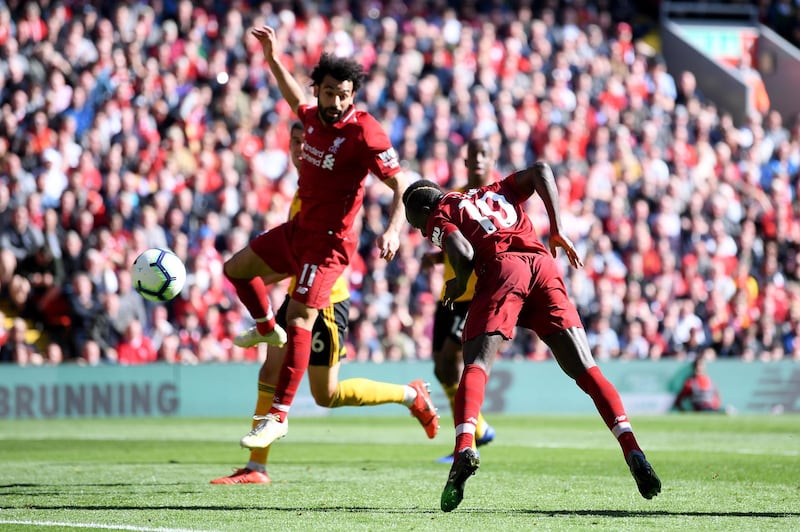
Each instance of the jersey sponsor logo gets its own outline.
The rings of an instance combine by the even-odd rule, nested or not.
[[[390,148],[379,154],[378,157],[387,168],[396,168],[400,166],[400,165],[397,153],[393,147]]]
[[[325,152],[316,148],[308,143],[305,143],[303,147],[303,151],[301,155],[304,160],[308,162],[317,167],[322,166],[323,158],[325,156]]]
[[[339,137],[334,140],[332,145],[331,146],[328,151],[331,153],[337,153],[339,149],[346,139],[345,137]]]
[[[331,154],[326,154],[322,162],[322,168],[329,170],[333,170],[333,169],[335,162],[335,157]]]
[[[432,232],[431,235],[431,242],[435,245],[441,248],[442,246],[442,232],[441,228],[437,227],[435,227]]]

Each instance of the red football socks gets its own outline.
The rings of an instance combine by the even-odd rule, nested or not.
[[[256,326],[260,334],[265,335],[273,330],[275,326],[275,320],[269,300],[266,286],[261,277],[256,277],[252,279],[236,279],[229,277],[228,278],[235,288],[239,298],[256,321]]]
[[[310,358],[312,333],[308,330],[290,325],[287,329],[287,350],[276,388],[272,407],[269,412],[278,416],[282,423],[287,415],[305,372],[308,367]]]
[[[578,377],[577,382],[578,386],[592,398],[603,420],[618,440],[626,458],[632,450],[640,450],[633,433],[621,399],[614,385],[607,380],[598,367],[594,366]]]
[[[485,389],[489,377],[481,366],[474,364],[465,366],[455,398],[454,422],[456,431],[456,440],[454,452],[458,453],[462,449],[473,446],[475,432],[481,407],[484,399]]]

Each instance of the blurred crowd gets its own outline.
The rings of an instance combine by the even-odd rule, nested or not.
[[[749,360],[800,359],[800,119],[785,124],[779,112],[767,111],[739,124],[702,95],[691,71],[672,77],[655,51],[634,36],[636,15],[627,3],[589,0],[525,2],[370,1],[287,2],[162,0],[150,2],[4,1],[0,7],[0,361],[21,364],[183,362],[260,360],[265,351],[233,347],[232,339],[251,319],[222,274],[222,263],[254,235],[285,220],[297,175],[288,157],[289,127],[294,119],[263,62],[260,46],[247,30],[263,23],[276,28],[285,64],[310,91],[308,75],[323,51],[356,58],[369,74],[356,103],[380,119],[412,178],[426,176],[449,188],[465,185],[464,145],[472,137],[489,138],[496,151],[499,178],[542,158],[555,168],[565,224],[586,261],[581,271],[560,263],[598,359],[733,357]],[[361,361],[429,360],[432,319],[442,284],[441,269],[422,269],[420,257],[428,248],[417,231],[410,231],[391,264],[380,259],[374,241],[384,226],[390,198],[388,188],[368,178],[359,251],[348,272],[352,295],[348,358]],[[150,304],[133,291],[129,268],[138,253],[149,247],[170,247],[185,261],[189,275],[183,294],[167,304]],[[503,357],[542,361],[550,356],[543,342],[521,330],[504,350]],[[535,197],[527,207],[543,241],[548,238],[548,218]],[[270,293],[275,309],[284,300],[285,282]]]

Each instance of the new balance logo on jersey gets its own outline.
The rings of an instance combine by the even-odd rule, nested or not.
[[[335,157],[331,154],[326,154],[326,155],[323,160],[322,164],[322,168],[330,170],[332,170],[334,166],[335,161]]]

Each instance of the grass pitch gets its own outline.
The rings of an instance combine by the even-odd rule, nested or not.
[[[402,417],[292,418],[289,435],[272,447],[269,469],[273,485],[211,486],[208,481],[246,463],[248,452],[238,448],[238,440],[249,428],[248,419],[131,419],[3,421],[0,427],[0,530],[254,531],[511,530],[800,530],[800,416],[736,417],[686,414],[632,419],[639,440],[663,482],[662,494],[650,501],[641,498],[613,438],[598,417],[489,416],[498,433],[496,441],[481,449],[482,465],[477,474],[468,481],[462,506],[447,515],[439,510],[439,498],[449,467],[434,461],[452,449],[452,422],[443,417],[440,435],[431,442],[413,419]]]

